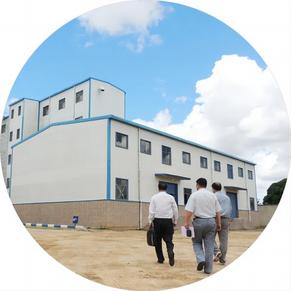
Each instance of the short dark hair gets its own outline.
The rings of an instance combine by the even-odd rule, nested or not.
[[[203,187],[207,187],[207,180],[204,178],[200,178],[196,180],[196,182],[199,186]]]
[[[164,182],[159,182],[158,187],[159,190],[166,191],[167,189],[167,184]]]
[[[212,188],[217,191],[221,191],[222,187],[221,183],[217,182],[215,182],[212,184]]]

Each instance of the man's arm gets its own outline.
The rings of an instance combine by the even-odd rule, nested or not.
[[[217,230],[218,232],[221,231],[221,215],[219,210],[217,213],[216,211],[216,220]]]
[[[190,220],[192,216],[193,213],[191,211],[185,210],[184,219],[184,225],[186,229],[188,229],[190,225]]]
[[[149,213],[148,220],[150,224],[151,224],[154,219],[155,213],[155,203],[153,197],[152,197],[150,202],[149,209]]]
[[[173,202],[172,206],[173,212],[173,222],[176,226],[177,225],[178,219],[178,208],[175,200],[173,197]]]
[[[215,196],[215,203],[216,215],[216,219],[217,231],[219,232],[221,229],[221,211],[222,209],[217,198]]]

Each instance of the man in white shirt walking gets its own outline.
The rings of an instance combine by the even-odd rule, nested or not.
[[[203,178],[199,178],[196,182],[197,191],[192,194],[189,198],[185,210],[185,227],[189,228],[191,216],[194,215],[193,224],[195,236],[192,240],[193,244],[193,248],[196,255],[197,265],[197,270],[201,272],[204,268],[204,273],[209,274],[212,272],[213,265],[214,245],[216,231],[220,231],[221,227],[221,221],[220,214],[221,208],[215,195],[206,189],[207,185],[207,180]]]
[[[178,209],[174,197],[166,192],[167,187],[166,183],[159,182],[158,186],[159,192],[152,197],[149,208],[149,223],[153,223],[154,227],[155,241],[155,249],[158,260],[158,263],[164,263],[164,258],[162,248],[162,239],[166,242],[167,249],[170,267],[174,265],[174,254],[173,250],[174,248],[173,239],[174,227],[177,223],[178,217]]]
[[[221,191],[222,187],[221,183],[216,182],[212,184],[213,193],[214,192],[217,198],[222,209],[221,212],[221,229],[218,233],[219,241],[220,245],[219,248],[215,241],[214,250],[214,256],[215,254],[214,262],[218,261],[222,264],[225,264],[226,256],[228,245],[228,240],[229,226],[231,219],[232,206],[230,198],[227,196],[225,192]]]

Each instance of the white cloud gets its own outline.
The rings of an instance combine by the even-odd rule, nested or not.
[[[185,102],[189,99],[188,98],[187,96],[179,96],[175,98],[175,102],[178,103],[183,103],[181,104],[187,103]]]
[[[111,36],[121,36],[132,35],[136,38],[134,42],[128,40],[123,42],[126,47],[135,52],[141,52],[145,46],[159,45],[163,41],[159,35],[150,33],[150,28],[158,25],[164,18],[167,13],[172,11],[172,9],[166,8],[157,1],[155,0],[139,0],[137,1],[131,1],[113,4],[93,10],[79,17],[80,25],[90,32],[98,32],[99,34]]]
[[[136,120],[141,123],[173,134],[253,161],[257,163],[256,170],[257,176],[258,196],[261,200],[266,193],[266,189],[271,183],[287,176],[289,155],[289,128],[288,118],[281,94],[268,69],[262,70],[255,61],[235,55],[224,55],[215,64],[211,74],[208,78],[198,81],[195,88],[198,95],[191,112],[182,123],[171,124],[171,115],[168,109],[160,112],[153,121]]]

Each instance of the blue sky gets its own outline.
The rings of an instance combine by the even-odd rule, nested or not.
[[[172,111],[172,122],[181,122],[191,110],[196,96],[195,89],[196,82],[209,76],[216,61],[220,59],[222,55],[238,54],[240,56],[246,56],[256,61],[260,67],[265,68],[264,62],[252,47],[239,35],[226,25],[211,16],[185,6],[164,2],[160,4],[166,11],[158,24],[147,26],[152,35],[158,35],[161,40],[159,44],[148,45],[140,52],[133,51],[127,48],[124,43],[135,42],[139,32],[111,35],[85,29],[80,23],[79,19],[75,19],[61,28],[46,40],[33,54],[20,73],[11,91],[9,98],[15,98],[19,99],[24,97],[36,99],[42,99],[66,87],[85,79],[90,76],[111,82],[127,92],[127,119],[141,118],[146,119],[152,119],[158,111],[165,107]],[[175,102],[176,97],[187,96],[187,102]]]

